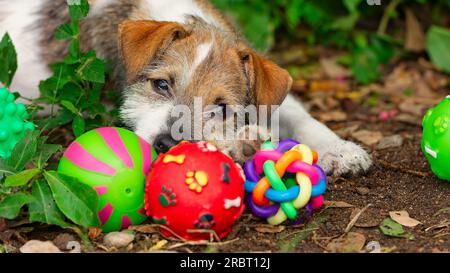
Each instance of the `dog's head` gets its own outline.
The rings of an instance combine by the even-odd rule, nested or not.
[[[151,142],[157,142],[156,146],[163,150],[175,144],[170,137],[171,127],[175,121],[171,113],[176,105],[185,105],[194,113],[194,98],[201,97],[203,106],[215,105],[224,111],[227,105],[279,105],[285,97],[291,86],[292,80],[288,73],[272,62],[262,57],[250,48],[235,35],[205,23],[200,19],[192,18],[186,25],[173,22],[141,21],[124,21],[119,28],[119,45],[126,74],[126,82],[124,102],[121,112],[124,121],[129,125],[141,136]],[[233,141],[213,141],[223,149]]]

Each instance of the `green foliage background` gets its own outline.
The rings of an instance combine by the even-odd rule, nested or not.
[[[389,23],[395,20],[403,20],[403,14],[404,8],[411,8],[421,12],[427,12],[427,22],[423,22],[427,27],[427,51],[434,63],[444,71],[450,73],[449,47],[450,43],[450,31],[446,28],[438,27],[448,23],[450,11],[450,0],[380,0],[381,5],[369,5],[377,1],[369,0],[275,0],[271,1],[249,0],[211,0],[216,6],[230,15],[234,20],[252,45],[261,51],[265,51],[277,47],[283,41],[298,42],[305,42],[310,45],[319,44],[348,50],[351,54],[341,62],[352,68],[355,79],[361,83],[366,84],[379,79],[378,65],[388,62],[395,54],[401,54],[402,40],[394,37],[398,29],[391,29]]]

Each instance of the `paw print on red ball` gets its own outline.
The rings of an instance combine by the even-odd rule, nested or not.
[[[206,213],[202,215],[201,215],[198,220],[194,223],[194,227],[198,228],[199,229],[206,229],[208,230],[212,228],[216,225],[216,223],[212,214]]]
[[[215,232],[219,238],[223,238],[231,231],[231,227],[240,216],[244,208],[244,180],[241,174],[241,169],[234,163],[232,159],[217,149],[214,145],[204,142],[196,143],[183,142],[171,149],[165,154],[161,154],[155,162],[147,179],[145,199],[145,205],[148,215],[160,223],[165,225],[176,234],[188,240],[209,240],[210,233],[195,232],[196,229],[201,230],[207,229]],[[166,237],[174,237],[165,229],[160,230]]]
[[[164,186],[162,186],[161,192],[159,195],[159,201],[161,205],[165,207],[176,204],[176,199],[175,201],[176,195],[176,194],[172,192],[172,190]]]

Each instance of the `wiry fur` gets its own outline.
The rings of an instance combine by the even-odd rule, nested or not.
[[[308,144],[318,151],[322,166],[328,171],[337,174],[367,170],[372,162],[361,146],[341,139],[325,126],[312,118],[291,94],[284,99],[292,81],[286,72],[253,51],[228,20],[206,0],[91,0],[91,13],[81,26],[82,49],[95,49],[100,57],[107,59],[114,69],[113,77],[123,91],[124,101],[121,112],[124,122],[149,141],[153,141],[157,135],[167,131],[174,120],[168,114],[175,105],[183,104],[192,109],[194,96],[202,97],[205,105],[214,104],[243,105],[267,105],[283,103],[279,109],[282,136],[297,139]],[[53,40],[54,29],[60,24],[68,20],[66,0],[18,0],[14,1],[0,0],[0,32],[7,30],[11,33],[19,54],[19,70],[13,86],[29,96],[37,96],[37,80],[46,78],[49,72],[43,64],[60,60],[67,50],[67,43]],[[227,150],[236,160],[243,161],[258,148],[258,142],[228,140],[217,143],[221,148]],[[170,79],[172,86],[171,95],[165,96],[153,91],[152,79]],[[125,33],[122,26],[126,20],[152,20],[158,25],[167,27],[166,32],[160,32],[157,27],[129,21]],[[152,37],[140,37],[146,41],[137,39],[140,30],[152,33]],[[172,31],[162,20],[171,22],[178,33]],[[237,129],[242,132],[255,129],[255,127]]]

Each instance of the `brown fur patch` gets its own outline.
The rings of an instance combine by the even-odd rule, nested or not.
[[[251,68],[250,69],[254,75],[252,78],[254,91],[256,94],[256,101],[258,105],[279,105],[285,98],[291,88],[293,80],[287,71],[281,68],[274,63],[252,52],[249,56],[248,64]]]
[[[170,22],[142,21],[125,21],[119,25],[119,43],[126,71],[128,83],[134,81],[139,72],[155,58],[160,53],[165,51],[175,39],[183,38],[187,35],[187,31],[181,24]]]

